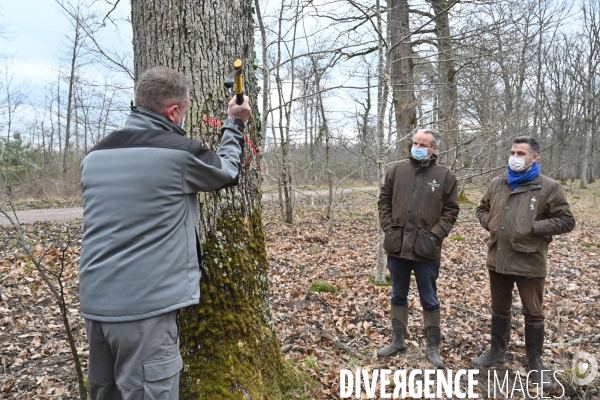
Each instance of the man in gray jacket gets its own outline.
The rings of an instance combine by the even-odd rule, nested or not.
[[[81,249],[80,270],[80,299],[89,345],[89,388],[92,399],[178,399],[179,373],[182,367],[178,341],[179,331],[177,319],[179,308],[199,303],[201,255],[197,191],[210,191],[237,184],[242,155],[244,125],[251,112],[247,97],[242,105],[236,105],[234,96],[228,107],[228,117],[221,129],[223,135],[219,149],[215,153],[198,142],[185,137],[186,132],[182,128],[185,115],[190,106],[189,82],[183,75],[167,67],[154,67],[140,76],[135,89],[135,104],[122,129],[111,133],[91,150],[82,163],[83,216],[84,230]]]

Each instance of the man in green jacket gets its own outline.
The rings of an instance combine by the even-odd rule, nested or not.
[[[575,228],[575,220],[568,204],[566,194],[559,183],[541,174],[538,163],[540,145],[534,137],[522,136],[514,139],[510,153],[508,172],[492,180],[477,209],[477,216],[482,226],[489,232],[487,262],[490,280],[492,313],[491,334],[491,349],[472,362],[486,367],[498,362],[503,362],[510,337],[512,294],[515,282],[523,305],[522,311],[525,321],[526,360],[531,377],[536,384],[547,390],[551,386],[549,377],[545,372],[541,357],[543,352],[544,330],[543,296],[547,265],[548,244],[552,241],[552,236],[569,232]]]
[[[442,241],[449,233],[458,217],[459,209],[456,178],[448,169],[437,164],[436,152],[439,145],[439,134],[431,129],[422,129],[414,135],[410,159],[399,163],[388,170],[384,183],[381,189],[378,205],[381,226],[385,234],[383,247],[388,256],[387,261],[392,283],[391,306],[393,337],[392,343],[377,352],[380,357],[390,356],[400,351],[406,350],[405,337],[408,318],[408,295],[412,271],[415,276],[423,312],[425,332],[427,340],[426,352],[429,361],[438,368],[445,368],[439,353],[440,336],[440,303],[438,299],[436,282],[439,275]]]

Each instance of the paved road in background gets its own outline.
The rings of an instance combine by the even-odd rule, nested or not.
[[[83,210],[80,206],[76,208],[47,209],[22,211],[17,212],[18,219],[21,224],[24,224],[41,221],[67,221],[82,218]],[[296,192],[297,197],[305,196],[316,197],[328,196],[328,190],[316,190],[314,191],[310,191]],[[360,187],[362,188],[342,189],[338,189],[338,196],[342,193],[348,193],[352,191],[363,191],[376,190],[376,187]],[[277,200],[278,196],[277,192],[269,192],[262,195],[262,202]],[[4,215],[0,215],[0,225],[8,225],[9,221]]]

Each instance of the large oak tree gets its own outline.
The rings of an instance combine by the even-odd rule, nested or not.
[[[283,360],[275,334],[268,295],[267,263],[261,213],[260,177],[256,147],[247,145],[238,187],[199,195],[203,250],[207,255],[201,283],[201,303],[181,312],[181,347],[184,363],[181,379],[181,399],[243,399],[284,398],[286,390],[298,384],[300,375]],[[230,71],[234,60],[240,56],[245,45],[253,49],[252,5],[250,0],[229,1],[185,0],[132,0],[133,47],[136,79],[146,69],[159,65],[169,66],[192,79],[191,98],[192,104],[187,116],[185,128],[192,137],[216,150],[220,140],[220,121],[226,118],[226,108],[232,93],[224,89],[223,81]],[[253,51],[244,68],[245,85],[252,105],[257,105],[257,95],[253,65]],[[249,121],[246,134],[252,143],[260,143],[259,128],[260,115],[256,115]]]

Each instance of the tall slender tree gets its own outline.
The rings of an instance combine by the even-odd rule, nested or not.
[[[69,45],[71,46],[69,56],[69,70],[66,78],[68,87],[66,112],[64,149],[62,163],[62,168],[63,180],[66,181],[68,169],[68,162],[71,150],[71,143],[72,129],[76,122],[73,117],[75,106],[76,84],[81,53],[82,52],[86,37],[83,30],[82,25],[85,18],[83,11],[89,4],[78,1],[73,3],[60,0],[55,0],[61,10],[68,19],[72,29],[71,36],[69,36]]]
[[[600,65],[600,7],[596,2],[592,2],[588,5],[584,4],[582,8],[582,12],[584,19],[583,39],[584,47],[581,52],[583,56],[584,67],[576,70],[578,76],[577,81],[582,87],[584,91],[583,99],[584,117],[582,133],[585,154],[582,157],[580,168],[580,186],[585,189],[589,181],[588,175],[593,182],[593,168],[588,168],[589,164],[593,154],[593,143],[592,141],[595,123],[600,112],[597,105],[597,100],[600,96],[598,93],[598,72]]]
[[[383,23],[380,0],[376,0],[377,14],[377,28],[380,33],[378,40],[378,66],[377,105],[377,125],[376,129],[377,147],[377,165],[378,199],[385,180],[386,166],[386,159],[388,148],[386,145],[384,132],[385,126],[385,116],[388,103],[389,89],[388,73],[390,64],[383,35]],[[386,275],[387,259],[383,249],[383,242],[385,237],[385,233],[381,227],[381,222],[378,213],[377,220],[377,259],[375,271],[375,282],[380,283],[384,283]],[[391,38],[393,29],[391,26],[392,22],[388,23],[388,34]],[[399,133],[402,119],[396,114],[397,123]],[[398,97],[394,97],[395,103]]]

